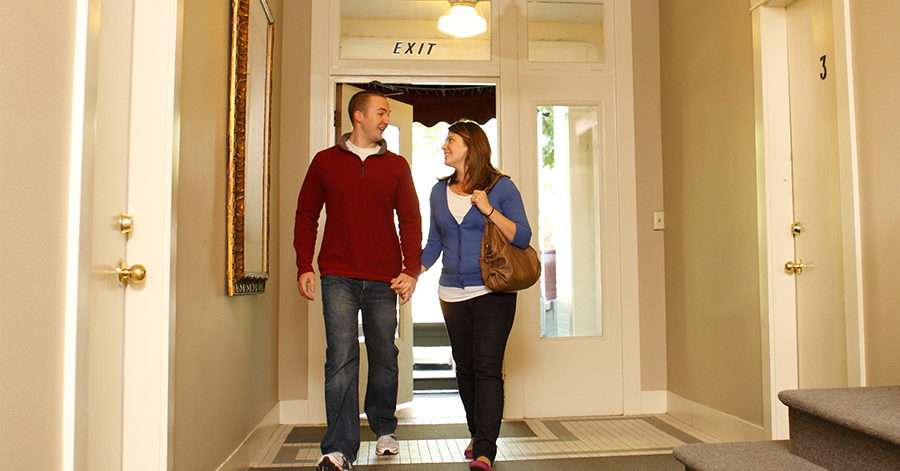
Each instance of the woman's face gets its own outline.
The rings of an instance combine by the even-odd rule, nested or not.
[[[465,160],[468,149],[462,137],[453,132],[449,132],[442,149],[445,155],[445,165],[452,167],[459,171],[465,166]]]

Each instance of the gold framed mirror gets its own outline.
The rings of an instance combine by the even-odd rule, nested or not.
[[[270,185],[269,167],[270,157],[270,125],[274,36],[274,19],[266,0],[232,0],[230,103],[228,139],[229,160],[227,182],[228,263],[227,272],[227,290],[229,296],[264,293],[268,277],[269,201]]]

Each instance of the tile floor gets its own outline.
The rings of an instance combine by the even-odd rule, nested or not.
[[[534,419],[524,419],[524,424],[534,433],[521,433],[517,436],[502,436],[498,440],[498,461],[630,455],[667,454],[676,446],[687,443],[720,441],[667,415],[618,417],[577,417]],[[404,464],[466,462],[462,454],[469,439],[455,438],[427,439],[405,439],[400,435],[400,455],[380,457],[375,456],[375,441],[362,441],[356,465]],[[397,416],[401,425],[465,424],[464,414],[457,394],[417,394],[415,401],[398,406]],[[295,425],[281,425],[250,465],[254,468],[313,467],[320,456],[319,443],[290,443],[288,437]],[[368,426],[362,418],[363,427]]]

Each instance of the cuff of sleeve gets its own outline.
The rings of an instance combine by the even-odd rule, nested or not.
[[[404,273],[410,276],[416,280],[418,280],[419,274],[420,274],[420,270],[418,271],[411,267],[407,267],[403,269],[402,273]]]
[[[528,247],[530,241],[530,237],[525,238],[524,234],[526,231],[517,228],[516,234],[513,239],[510,243],[515,246],[523,249]]]

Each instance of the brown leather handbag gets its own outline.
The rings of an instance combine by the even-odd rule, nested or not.
[[[485,227],[479,260],[483,280],[486,286],[493,291],[502,292],[511,292],[526,289],[538,281],[541,273],[541,263],[536,251],[532,246],[522,249],[511,244],[496,226],[488,217],[483,215],[485,220]],[[485,191],[489,192],[502,175],[495,175],[492,181]]]

